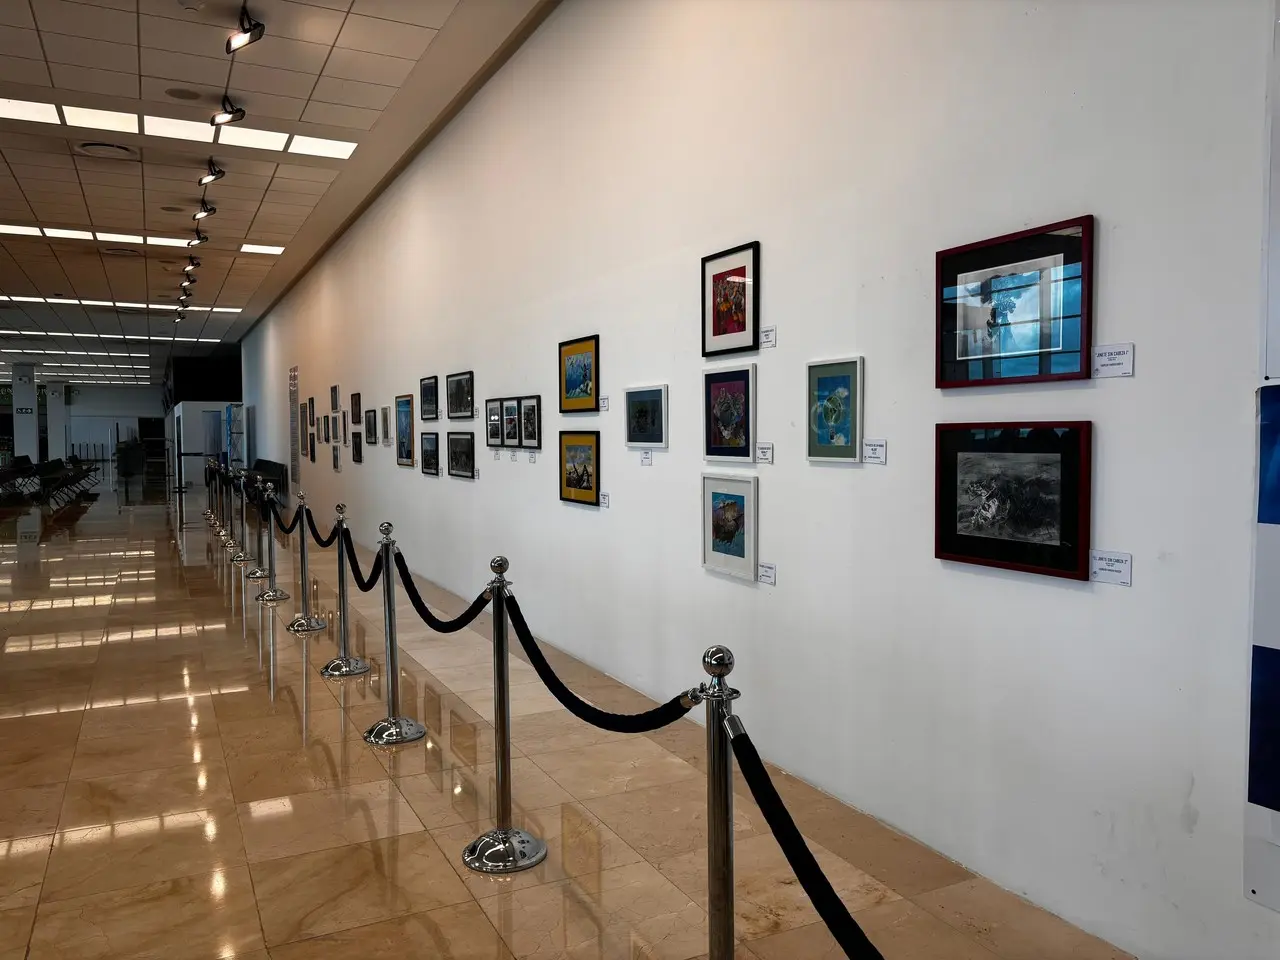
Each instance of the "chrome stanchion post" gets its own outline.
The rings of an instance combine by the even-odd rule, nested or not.
[[[494,723],[496,812],[494,829],[481,835],[466,846],[462,854],[463,863],[470,869],[487,874],[509,874],[536,866],[546,857],[547,849],[543,840],[512,826],[508,627],[506,609],[509,583],[504,576],[510,566],[506,557],[498,556],[491,561],[490,567],[494,574],[487,591],[492,601],[495,718]]]
[[[276,564],[275,560],[276,546],[276,539],[273,530],[268,530],[268,549],[267,553],[268,561],[268,587],[255,598],[259,603],[269,605],[279,603],[290,599],[289,594],[277,586],[276,579]],[[271,516],[271,505],[274,501],[274,485],[267,482],[265,490],[266,501],[268,505],[268,524],[275,522]]]
[[[339,528],[338,541],[338,614],[339,642],[338,656],[326,664],[322,669],[322,675],[327,678],[337,679],[366,674],[370,669],[369,661],[350,655],[349,640],[349,618],[347,572],[347,562],[345,548],[346,529],[345,504],[336,504],[336,522]]]
[[[206,507],[203,513],[206,522],[210,522],[213,516],[212,473],[211,469],[212,463],[211,459],[206,458],[205,469],[206,503]]]
[[[300,550],[301,599],[302,609],[299,615],[293,618],[286,628],[294,634],[308,634],[322,631],[327,627],[324,621],[312,615],[311,608],[311,596],[308,559],[309,537],[306,514],[307,509],[305,493],[300,489],[298,493],[299,507],[303,514],[299,522]]]
[[[373,725],[364,734],[365,741],[373,745],[388,746],[415,741],[425,736],[425,727],[414,719],[400,716],[400,684],[395,616],[395,572],[394,559],[395,541],[390,537],[394,526],[389,522],[384,522],[378,527],[382,537],[380,544],[383,562],[384,625],[386,637],[386,653],[384,667],[384,682],[386,686],[387,716]]]
[[[235,489],[236,479],[243,481],[244,470],[232,470],[229,475],[228,492],[228,511],[226,528],[227,532],[227,538],[224,544],[225,549],[230,552],[239,552],[240,543],[235,539],[235,526],[234,515]]]
[[[258,476],[256,482],[258,509],[255,510],[255,523],[257,535],[257,549],[258,565],[253,568],[246,573],[246,579],[256,583],[269,579],[269,571],[262,565],[265,561],[266,552],[263,546],[263,534],[265,527],[262,516],[262,504],[264,503],[265,491],[263,478]]]
[[[732,715],[732,703],[741,693],[728,685],[726,678],[734,668],[734,656],[726,646],[717,645],[706,649],[702,661],[704,670],[712,679],[700,689],[706,704],[707,751],[708,898],[709,960],[733,960],[734,948],[733,796],[732,781],[732,749],[726,725]]]
[[[247,551],[247,492],[246,487],[248,480],[247,471],[241,470],[239,475],[241,495],[240,506],[240,530],[239,549],[231,558],[231,562],[238,566],[243,566],[254,559]]]

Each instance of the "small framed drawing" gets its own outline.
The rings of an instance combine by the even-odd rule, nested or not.
[[[599,410],[599,339],[598,334],[586,337],[560,342],[559,347],[559,409],[560,413],[594,412]]]
[[[439,476],[440,471],[439,462],[438,439],[439,434],[435,432],[422,432],[420,436],[421,472],[426,475]]]
[[[468,479],[474,479],[475,473],[475,451],[474,432],[448,432],[447,436],[448,452],[448,472],[450,476]]]
[[[414,422],[413,415],[413,405],[414,399],[412,395],[400,395],[395,398],[395,441],[397,464],[403,466],[414,466],[414,450],[412,442]]]
[[[350,446],[350,425],[347,410],[341,411],[342,431],[342,442],[344,446]]]
[[[501,413],[502,401],[498,399],[491,399],[485,401],[486,445],[490,447],[498,447],[502,445],[502,436]]]
[[[365,442],[372,447],[378,443],[377,422],[377,413],[372,407],[364,412]]]
[[[750,364],[744,367],[705,371],[704,376],[704,455],[706,459],[750,463],[754,462],[756,378],[756,364]]]
[[[627,388],[625,392],[626,440],[627,447],[648,448],[664,448],[668,447],[667,422],[667,384],[653,386]]]
[[[316,458],[316,436],[314,431],[309,431],[308,435],[309,459],[311,463],[314,463]]]
[[[359,425],[362,418],[361,393],[357,392],[353,392],[350,397],[350,415],[355,424]]]
[[[560,500],[592,506],[600,506],[600,431],[559,431]]]
[[[351,435],[351,454],[352,462],[358,464],[363,462],[363,440],[361,431],[353,431]]]
[[[424,421],[433,421],[439,419],[438,400],[438,376],[431,376],[420,379],[420,418]]]
[[[1091,486],[1091,421],[1018,422],[937,424],[936,432],[935,554],[936,558],[1087,581],[1089,577]]]
[[[332,463],[334,472],[340,472],[341,466],[340,451],[341,453],[341,446],[333,443],[332,448]]]
[[[759,287],[760,247],[758,240],[702,258],[702,356],[709,357],[759,349],[760,334]]]
[[[519,403],[518,398],[506,398],[501,401],[502,419],[502,445],[515,447],[520,445],[520,426]]]
[[[338,384],[330,387],[330,396],[331,400],[330,405],[330,409],[333,413],[340,409],[340,400],[339,398],[340,392]]]
[[[540,396],[527,396],[519,398],[520,442],[521,447],[531,449],[541,449],[541,411]]]
[[[308,424],[309,428],[315,428],[316,424],[316,407],[314,397],[308,398]]]
[[[379,408],[380,418],[380,429],[381,441],[383,445],[391,445],[393,441],[391,430],[391,410],[390,406],[383,406]]]
[[[466,419],[475,417],[474,400],[474,371],[468,371],[446,375],[447,416],[450,419]]]
[[[860,462],[863,413],[863,357],[853,357],[844,359],[811,362],[807,366],[807,459],[812,461]]]
[[[708,473],[702,475],[702,565],[708,569],[755,582],[757,576],[758,514],[758,479],[753,476],[716,474]]]
[[[936,254],[936,387],[945,388],[1080,379],[1091,377],[1094,217],[1084,216],[941,251]]]
[[[323,415],[321,418],[323,443],[327,443],[331,442],[330,423],[330,415]]]

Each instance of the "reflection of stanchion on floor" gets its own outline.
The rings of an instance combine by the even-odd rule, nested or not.
[[[708,649],[703,656],[703,667],[712,680],[700,690],[706,705],[707,754],[708,898],[709,950],[708,960],[732,960],[734,953],[733,794],[732,783],[732,749],[725,723],[732,713],[732,701],[741,695],[730,687],[725,679],[734,667],[734,656],[727,647],[717,645]]]
[[[494,727],[496,812],[495,828],[472,841],[462,852],[463,863],[472,870],[489,874],[513,873],[536,866],[546,857],[547,849],[543,840],[513,826],[512,820],[509,676],[509,660],[506,603],[509,584],[504,575],[509,568],[508,558],[498,556],[491,561],[491,569],[495,576],[489,586],[492,604],[495,714]]]
[[[289,594],[277,586],[276,579],[276,564],[275,560],[276,546],[276,539],[273,531],[268,530],[268,549],[267,553],[268,563],[268,587],[255,598],[261,604],[273,605],[290,599]],[[265,489],[265,499],[268,515],[268,521],[274,522],[274,484],[267,483]]]
[[[345,503],[336,505],[336,524],[338,528],[338,625],[339,643],[338,656],[327,663],[321,671],[325,678],[338,679],[369,673],[370,665],[368,661],[351,655],[349,643],[349,617],[347,573]]]
[[[326,626],[325,622],[311,613],[311,595],[309,573],[309,533],[305,526],[299,533],[300,567],[302,602],[302,611],[291,620],[287,627],[290,632],[296,634],[308,634],[323,631]],[[308,511],[305,493],[299,489],[299,509],[305,515]]]
[[[384,521],[378,528],[383,538],[380,543],[383,561],[382,568],[384,584],[384,622],[386,637],[386,654],[384,668],[384,682],[386,686],[387,716],[373,725],[364,734],[365,741],[373,745],[388,746],[415,741],[425,736],[425,727],[415,720],[400,715],[400,683],[395,616],[395,596],[393,570],[395,542],[391,537],[393,525]]]

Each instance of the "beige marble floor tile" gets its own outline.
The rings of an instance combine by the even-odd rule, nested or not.
[[[398,635],[398,641],[403,650],[426,669],[433,672],[441,669],[489,663],[493,659],[492,644],[480,638],[457,640],[417,639],[413,635],[403,636]]]
[[[685,960],[706,951],[706,919],[704,911],[646,862],[609,869],[596,874],[507,892],[479,901],[482,908],[518,960],[562,958],[597,958],[601,960],[628,960],[637,956],[657,960]]]
[[[513,746],[517,747],[526,755],[555,752],[629,739],[635,735],[607,731],[583,721],[563,709],[557,709],[552,711],[532,713],[513,718],[511,726]]]
[[[81,740],[77,746],[70,774],[70,779],[89,779],[170,767],[216,761],[222,758],[221,740],[215,735],[192,734],[189,729],[168,737],[149,733]]]
[[[51,835],[16,839],[0,842],[0,910],[5,910],[36,905],[39,896],[52,840]]]
[[[238,820],[233,805],[223,804],[210,809],[161,815],[99,826],[60,831],[54,839],[41,895],[41,902],[70,899],[151,882],[204,873],[245,863],[245,856]]]
[[[337,705],[325,684],[309,678],[305,684],[299,679],[289,679],[277,684],[273,697],[266,683],[248,690],[214,695],[213,700],[215,711],[220,723],[225,721],[283,716],[302,717],[304,699],[310,710],[321,710],[336,709]]]
[[[388,779],[241,804],[237,807],[248,858],[251,863],[423,830],[423,825],[407,801]]]
[[[157,815],[186,813],[232,802],[232,793],[225,766],[220,760],[93,779],[71,781],[67,784],[58,826],[63,830],[135,820]]]
[[[231,760],[236,758],[303,748],[316,740],[333,744],[343,741],[359,741],[362,733],[339,708],[320,711],[309,712],[305,726],[298,717],[286,716],[229,721],[223,721],[218,728],[226,759]]]
[[[36,742],[28,742],[18,746],[12,746],[0,751],[0,791],[21,787],[62,782],[66,780],[71,767],[75,749],[74,745],[49,746]]]
[[[18,952],[19,957],[27,945],[37,908],[33,905],[12,909],[0,910],[0,950]]]
[[[479,691],[488,691],[491,695],[493,687],[493,670],[491,658],[481,663],[431,669],[431,673],[442,686],[457,694]],[[513,688],[526,683],[539,682],[536,673],[530,665],[514,657],[509,657],[509,681]]]
[[[31,937],[30,960],[103,960],[126,957],[143,960],[210,960],[264,948],[248,870],[242,866],[41,905]]]
[[[343,740],[335,742],[314,738],[304,748],[229,758],[226,762],[236,802],[246,802],[383,779],[389,776],[372,749],[361,740]]]
[[[266,941],[269,946],[317,936],[402,915],[422,912],[469,900],[468,892],[446,861],[446,857],[428,833],[420,832],[257,863],[251,869]]]
[[[579,803],[564,803],[552,807],[521,812],[513,817],[513,823],[546,843],[548,852],[545,860],[536,867],[505,877],[497,877],[472,871],[462,864],[460,854],[464,847],[479,835],[495,826],[493,819],[437,829],[431,833],[449,857],[449,861],[475,898],[480,899],[508,891],[574,877],[594,875],[603,870],[641,861],[642,857]]]
[[[311,939],[294,942],[271,948],[271,960],[404,960],[409,957],[436,960],[513,960],[487,917],[475,903],[463,903],[423,913],[412,914]]]
[[[1131,956],[1076,928],[1057,917],[984,879],[973,879],[923,894],[913,898],[921,908],[969,936],[1004,960],[1134,960]]]
[[[84,709],[88,699],[89,682],[77,685],[33,690],[22,686],[12,689],[0,691],[0,720],[4,720],[79,711]]]
[[[162,728],[167,732],[188,731],[195,734],[216,733],[217,723],[210,698],[207,694],[176,700],[97,708],[86,711],[80,734],[80,739],[88,739],[143,734]]]
[[[480,764],[474,770],[464,767],[456,767],[436,773],[429,773],[401,778],[396,783],[425,826],[431,829],[458,824],[479,822],[494,815],[494,764]],[[514,806],[527,810],[539,809],[573,801],[573,797],[529,760],[521,758],[512,760],[512,800]]]
[[[78,710],[27,717],[0,720],[0,757],[10,750],[35,742],[47,747],[74,744],[78,738],[84,712]]]
[[[629,844],[649,860],[655,863],[707,845],[706,796],[705,782],[699,778],[584,801],[584,805]],[[739,840],[770,831],[762,815],[752,802],[735,796],[733,813],[734,833]]]
[[[0,841],[49,834],[56,829],[65,787],[61,782],[0,791]]]
[[[773,837],[769,834],[755,836],[736,842],[734,852],[735,896],[735,931],[740,938],[751,940],[815,922],[819,918]],[[810,849],[837,893],[851,912],[899,899],[898,895],[871,877],[810,841]],[[706,847],[660,862],[657,866],[662,873],[699,904],[705,906],[707,893]]]
[[[533,714],[562,709],[554,696],[537,678],[529,682],[521,683],[512,683],[510,687],[510,713],[513,718]],[[474,690],[466,693],[460,694],[460,698],[475,710],[484,719],[492,723],[495,713],[492,690]]]
[[[702,777],[695,768],[647,739],[637,738],[552,753],[540,754],[533,758],[534,762],[576,798],[583,800]]]

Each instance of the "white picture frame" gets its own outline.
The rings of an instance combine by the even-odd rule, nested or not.
[[[666,449],[669,445],[669,409],[667,384],[629,387],[624,390],[624,431],[626,446],[633,449]],[[658,400],[661,406],[660,417],[660,439],[645,439],[646,433],[642,430],[633,430],[632,412],[633,402],[651,403],[654,394],[659,394]],[[652,438],[652,429],[646,435]]]
[[[702,565],[705,569],[754,582],[757,577],[758,533],[758,477],[744,474],[702,473]],[[738,530],[732,538],[726,537],[736,523]],[[725,498],[731,503],[717,502],[717,496]]]

